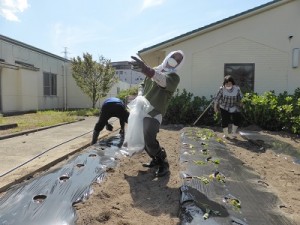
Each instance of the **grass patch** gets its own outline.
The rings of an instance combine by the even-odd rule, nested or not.
[[[11,116],[6,117],[0,116],[0,125],[10,124],[13,123],[17,123],[18,127],[6,130],[0,130],[0,135],[3,135],[22,131],[56,125],[58,124],[72,122],[77,121],[85,116],[98,116],[100,110],[96,109],[79,109],[81,110],[65,111],[57,111],[53,110],[45,111],[39,111],[35,113],[30,113],[21,115]]]

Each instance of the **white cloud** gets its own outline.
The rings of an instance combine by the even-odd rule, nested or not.
[[[20,21],[17,15],[18,13],[22,13],[23,12],[29,7],[27,0],[0,0],[0,16],[1,16],[10,21],[14,21],[18,22]]]
[[[166,1],[164,0],[144,0],[143,2],[142,9],[140,10],[144,10],[148,8],[160,5],[164,3]]]

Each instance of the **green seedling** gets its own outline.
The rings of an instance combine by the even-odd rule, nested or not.
[[[210,182],[209,179],[205,178],[207,177],[202,176],[198,177],[200,176],[195,176],[195,178],[199,179],[201,181],[205,184],[208,184]]]
[[[215,159],[217,160],[211,160],[212,162],[216,164],[220,164],[220,159]]]
[[[208,161],[209,163],[209,161],[215,164],[220,164],[220,159],[212,159],[211,155],[210,157],[209,157],[205,160]]]
[[[210,215],[211,211],[209,208],[206,208],[206,212],[203,216],[204,220],[208,219]]]
[[[230,204],[236,208],[240,208],[239,209],[241,208],[240,202],[236,199],[231,199],[230,202]]]
[[[224,143],[223,139],[221,138],[216,138],[216,141],[219,143]]]
[[[205,162],[200,160],[196,161],[194,160],[193,162],[197,165],[202,166],[200,165],[205,165],[207,163]]]
[[[224,176],[220,174],[218,174],[218,176],[217,174],[215,178],[220,182],[223,183],[225,183],[225,176]]]
[[[224,198],[226,202],[233,206],[235,209],[239,210],[241,208],[241,204],[239,200],[235,198],[227,197]]]
[[[218,182],[225,183],[225,176],[217,171],[217,172],[214,173],[209,175],[209,177],[211,180],[215,180],[214,179],[218,181]]]
[[[209,208],[210,206],[206,204],[203,204],[203,205],[205,208],[205,212],[203,216],[204,220],[208,219],[211,214],[212,216],[212,214],[216,216],[221,216],[221,213],[218,211],[212,210]]]

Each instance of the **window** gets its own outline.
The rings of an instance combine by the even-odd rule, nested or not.
[[[243,63],[239,64],[225,64],[224,67],[224,76],[229,75],[231,75],[233,78],[235,82],[241,89],[243,93],[254,91],[254,78],[255,64],[253,63]]]
[[[113,65],[114,68],[118,70],[123,69],[131,69],[131,65],[126,65],[128,64],[124,65]]]
[[[43,79],[44,91],[44,96],[50,96],[57,95],[57,76],[56,74],[48,73],[44,72],[43,76],[44,80]]]

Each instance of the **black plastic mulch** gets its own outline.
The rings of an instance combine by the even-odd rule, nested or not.
[[[188,127],[183,129],[181,137],[182,143],[180,154],[181,176],[183,183],[181,190],[180,213],[179,213],[181,224],[185,224],[230,225],[290,225],[293,224],[278,211],[278,201],[277,197],[268,191],[266,186],[254,172],[244,166],[241,161],[230,154],[229,150],[222,140],[217,138],[213,131],[206,128]]]
[[[88,148],[86,152],[71,159],[62,167],[40,176],[14,186],[5,193],[0,199],[0,224],[5,225],[64,225],[75,224],[76,218],[76,213],[73,207],[74,204],[86,200],[90,195],[92,191],[91,186],[93,182],[102,182],[107,170],[113,168],[117,165],[116,158],[120,154],[119,149],[121,139],[117,137],[109,140],[99,145],[95,145]]]

